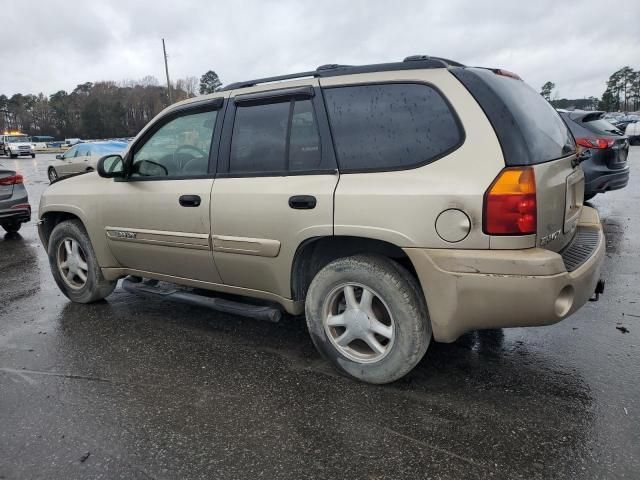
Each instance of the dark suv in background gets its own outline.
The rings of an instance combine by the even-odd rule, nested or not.
[[[599,193],[623,188],[627,185],[629,177],[629,168],[627,164],[629,145],[628,139],[623,132],[603,118],[605,112],[597,111],[561,111],[559,112],[575,138],[581,163],[585,176],[585,200],[589,200]]]
[[[23,176],[14,170],[4,167],[0,163],[0,225],[7,233],[16,233],[21,227],[22,223],[28,222],[31,217],[31,207],[29,203],[27,191],[25,188]]]

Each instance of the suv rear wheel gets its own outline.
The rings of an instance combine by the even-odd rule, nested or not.
[[[308,327],[313,341],[318,350],[342,372],[356,379],[377,384],[389,383],[407,374],[420,360],[426,352],[431,336],[431,327],[424,298],[417,281],[405,269],[395,262],[384,257],[361,255],[335,260],[323,268],[316,276],[310,285],[306,301],[306,315]]]
[[[103,299],[114,291],[117,281],[109,281],[104,278],[98,264],[89,238],[81,222],[77,220],[70,220],[59,223],[53,230],[49,239],[48,250],[49,261],[54,278],[61,291],[71,300],[78,303],[90,303]]]

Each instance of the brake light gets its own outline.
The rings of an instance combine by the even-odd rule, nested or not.
[[[506,168],[498,175],[485,194],[484,203],[483,227],[486,234],[493,235],[523,235],[536,233],[537,227],[537,213],[535,175],[532,167],[518,167],[516,168]]]
[[[579,137],[581,138],[576,138],[577,145],[586,148],[604,149],[609,148],[613,146],[615,142],[613,139],[593,138],[583,137]]]
[[[511,78],[522,81],[522,78],[517,74],[513,72],[507,70],[501,69],[494,69],[493,71],[495,74]]]
[[[23,184],[24,179],[22,175],[21,174],[17,174],[12,176],[0,178],[0,185],[5,186],[13,185],[18,184]]]

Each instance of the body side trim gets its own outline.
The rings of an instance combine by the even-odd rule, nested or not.
[[[279,253],[281,244],[279,240],[241,237],[218,235],[212,235],[213,250],[216,252],[235,253],[237,254],[252,255],[267,257],[276,257]]]
[[[211,250],[211,246],[209,242],[209,234],[175,232],[117,227],[106,226],[105,230],[107,238],[112,241],[122,241],[126,242],[159,245],[182,248],[188,248],[204,250]]]

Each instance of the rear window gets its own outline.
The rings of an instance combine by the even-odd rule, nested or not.
[[[497,74],[490,70],[478,68],[456,68],[451,72],[462,82],[478,102],[491,122],[500,142],[507,165],[531,165],[545,162],[566,156],[575,151],[575,143],[567,127],[553,107],[537,92],[523,81]]]
[[[445,100],[434,88],[421,84],[398,84],[394,83],[336,87],[324,89],[327,109],[339,164],[342,171],[395,170],[420,166],[440,158],[461,144],[463,136],[456,117]]]
[[[591,120],[587,119],[587,121],[582,121],[581,124],[589,130],[594,133],[602,135],[622,135],[622,132],[608,121],[600,118]]]

